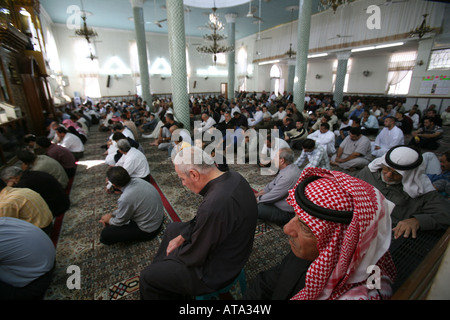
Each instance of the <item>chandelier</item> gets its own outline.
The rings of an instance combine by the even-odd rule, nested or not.
[[[420,26],[410,31],[410,36],[413,37],[417,36],[420,38],[421,38],[427,33],[429,33],[433,31],[433,29],[428,26],[426,22],[426,18],[428,15],[429,14],[424,14],[423,16],[424,18]]]
[[[298,6],[293,6],[288,8],[290,11],[291,9],[291,22],[290,41],[290,45],[289,50],[284,54],[288,56],[289,60],[290,59],[294,56],[296,55],[296,53],[292,48],[293,27],[293,20],[294,22],[293,14],[294,10],[297,10],[298,8]]]
[[[81,17],[83,20],[83,26],[79,29],[75,30],[75,34],[78,36],[84,37],[87,41],[89,44],[91,41],[91,39],[97,37],[97,34],[93,29],[88,27],[86,21],[86,15],[84,15]]]
[[[218,33],[224,29],[224,25],[220,20],[216,12],[217,8],[213,6],[212,12],[209,16],[209,20],[206,26],[207,29],[211,30],[211,34],[207,34],[202,37],[206,40],[212,42],[212,44],[208,46],[197,47],[197,49],[200,53],[213,54],[214,64],[216,63],[217,59],[217,53],[225,53],[230,52],[234,50],[234,46],[224,46],[219,44],[219,41],[226,39],[226,36],[220,35],[222,34]]]
[[[353,1],[354,0],[320,0],[320,4],[323,10],[328,10],[326,9],[332,8],[334,13],[336,13],[337,8],[340,6],[342,6],[347,4]]]

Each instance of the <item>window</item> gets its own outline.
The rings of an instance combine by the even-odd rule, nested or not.
[[[52,33],[48,29],[46,33],[47,34],[47,38],[46,38],[48,42],[46,45],[47,49],[47,57],[48,55],[50,69],[56,73],[61,73],[61,70],[59,57],[57,48],[55,40]]]
[[[274,94],[279,94],[277,93],[281,91],[280,86],[281,70],[278,65],[273,65],[271,68],[270,73],[270,77],[273,82],[273,87],[270,89],[276,93]]]
[[[270,77],[273,78],[280,78],[281,76],[281,72],[280,68],[276,65],[273,65],[271,68],[270,73]]]
[[[241,91],[247,91],[247,76],[246,78],[248,65],[247,60],[247,51],[245,47],[241,47],[238,52],[237,55],[237,66],[238,82],[239,80],[238,86],[238,90]]]
[[[137,44],[135,40],[133,40],[129,42],[129,46],[130,64],[131,71],[133,76],[138,77],[140,76],[140,72],[139,59],[138,53]],[[150,63],[149,58],[147,59],[147,63],[150,67]],[[147,47],[147,56],[148,58],[149,56],[148,49],[148,45]]]
[[[411,81],[412,75],[413,70],[416,63],[417,53],[415,50],[410,52],[396,53],[391,56],[388,67],[388,77],[387,82],[386,93],[392,95],[403,95],[408,94]]]
[[[92,98],[97,98],[101,97],[99,82],[99,66],[98,59],[96,56],[95,47],[91,46],[84,40],[79,40],[75,41],[75,46],[74,51],[76,58],[76,65],[79,72],[79,75],[83,82],[83,92],[85,96]]]
[[[450,68],[450,49],[441,49],[439,50],[433,50],[430,57],[429,62],[428,69],[426,70],[449,70]]]
[[[404,95],[408,94],[413,72],[412,70],[404,71],[404,75],[400,81],[394,84],[389,86],[389,89],[388,94],[397,95]],[[388,76],[389,77],[391,73],[389,73]]]
[[[215,63],[218,65],[226,65],[226,54],[224,53],[217,53],[216,55],[216,59],[217,59]],[[214,55],[212,55],[212,60],[214,64]]]

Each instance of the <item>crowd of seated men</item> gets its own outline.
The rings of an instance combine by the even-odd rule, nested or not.
[[[70,206],[67,195],[68,180],[74,176],[77,162],[84,157],[84,144],[88,141],[89,131],[93,124],[98,125],[98,130],[110,133],[104,144],[105,164],[109,166],[106,191],[120,194],[117,210],[101,218],[99,222],[105,227],[100,240],[106,245],[122,241],[145,241],[153,238],[160,230],[163,210],[159,197],[149,182],[150,172],[144,149],[154,146],[156,152],[164,151],[173,160],[180,151],[198,144],[198,136],[204,149],[212,140],[202,141],[206,133],[220,137],[213,142],[225,150],[240,143],[246,144],[246,159],[253,157],[247,151],[257,151],[255,166],[262,168],[273,168],[274,179],[263,189],[255,193],[258,219],[279,224],[283,228],[298,215],[294,205],[286,202],[289,191],[297,185],[302,173],[313,169],[328,170],[355,171],[356,177],[376,188],[394,206],[391,212],[393,234],[392,241],[401,237],[420,237],[421,232],[446,229],[450,223],[449,209],[449,152],[438,156],[435,152],[443,135],[443,125],[448,125],[448,108],[439,116],[434,105],[430,105],[422,113],[417,105],[407,111],[401,102],[396,101],[384,106],[374,104],[366,105],[363,100],[347,98],[337,106],[330,96],[305,96],[303,111],[299,111],[290,94],[269,94],[264,91],[260,94],[240,92],[230,101],[223,97],[192,96],[189,100],[190,113],[193,130],[189,132],[177,118],[171,100],[155,98],[151,106],[139,98],[128,101],[101,101],[94,105],[90,102],[63,110],[57,119],[46,119],[48,135],[39,137],[30,134],[25,137],[26,147],[17,154],[22,166],[5,168],[1,173],[2,187],[0,194],[0,228],[23,230],[23,226],[11,217],[28,222],[29,235],[36,237],[36,243],[44,242],[47,248],[42,256],[48,262],[33,269],[34,278],[22,279],[6,274],[0,277],[0,298],[42,298],[54,267],[55,251],[44,238],[50,234],[54,218],[68,210]],[[225,173],[230,171],[223,154],[217,159],[215,149],[211,154],[219,171]],[[141,199],[153,199],[151,209],[136,205]],[[18,238],[0,233],[7,241],[25,246]],[[10,254],[9,249],[0,246],[0,255]],[[35,181],[40,181],[50,187],[42,191],[42,184]],[[250,137],[260,137],[256,144]],[[301,153],[295,159],[294,150]]]

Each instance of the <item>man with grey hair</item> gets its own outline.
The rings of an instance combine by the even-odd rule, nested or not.
[[[419,231],[446,230],[450,225],[450,214],[448,208],[448,203],[444,197],[434,188],[430,180],[425,174],[426,164],[420,151],[412,147],[403,145],[393,147],[385,154],[375,159],[366,167],[359,172],[356,177],[372,185],[380,191],[387,199],[395,204],[395,206],[391,214],[394,234],[395,239],[402,237],[407,238],[409,237],[416,238]]]
[[[126,169],[132,178],[141,178],[147,181],[150,181],[150,170],[146,156],[142,152],[135,148],[132,148],[128,140],[126,139],[122,139],[117,142],[117,147],[119,151],[122,155],[120,159],[117,161],[116,166],[120,166]]]
[[[183,222],[175,222],[168,225],[158,251],[152,263],[140,273],[140,291],[141,299],[179,299],[212,293],[228,285],[238,276],[251,254],[257,217],[257,207],[254,194],[248,182],[238,173],[233,171],[223,172],[217,169],[212,158],[200,148],[193,146],[180,150],[174,159],[175,170],[183,185],[195,193],[203,196],[203,200],[198,209],[196,216],[191,221]]]
[[[263,190],[255,194],[258,204],[258,218],[264,220],[283,225],[291,220],[294,215],[294,210],[286,201],[288,194],[288,190],[294,186],[300,175],[301,171],[298,166],[294,164],[294,152],[288,148],[283,148],[278,151],[278,154],[275,158],[275,167],[279,169],[279,172],[275,178],[265,186]]]

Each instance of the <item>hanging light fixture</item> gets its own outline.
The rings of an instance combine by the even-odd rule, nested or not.
[[[337,8],[340,6],[343,6],[355,0],[320,0],[320,4],[323,10],[328,10],[326,9],[332,8],[334,13],[336,13]]]
[[[75,30],[75,35],[83,37],[88,41],[86,42],[91,43],[92,38],[96,38],[98,34],[93,29],[88,27],[86,21],[88,13],[84,10],[83,2],[81,1],[80,0],[82,10],[79,12],[83,15],[81,17],[83,20],[83,24],[81,28]]]
[[[84,37],[87,41],[89,44],[91,41],[91,39],[97,37],[97,33],[91,28],[88,27],[86,21],[86,15],[84,15],[82,16],[83,22],[83,27],[79,29],[75,30],[75,34],[78,36]]]
[[[89,49],[90,53],[89,56],[86,57],[92,60],[91,61],[95,60],[93,59],[98,59],[98,57],[94,55],[90,47]]]
[[[292,46],[293,28],[293,14],[294,10],[298,9],[298,6],[292,6],[287,8],[289,10],[290,8],[291,12],[291,30],[290,41],[290,45],[289,50],[285,53],[288,57],[290,59],[297,54],[295,53],[297,52],[293,51]]]
[[[420,26],[410,31],[410,36],[413,37],[417,36],[420,38],[421,38],[426,34],[432,32],[433,32],[433,30],[426,22],[426,18],[428,15],[429,14],[424,14],[423,16],[423,20]]]
[[[220,35],[222,34],[218,33],[224,29],[224,25],[220,20],[218,14],[216,13],[217,9],[215,6],[212,8],[212,12],[209,16],[209,20],[206,26],[207,29],[211,30],[211,34],[207,34],[203,36],[204,39],[213,43],[211,45],[205,46],[197,47],[197,49],[200,53],[213,54],[214,64],[216,63],[217,59],[217,53],[225,53],[230,52],[234,50],[234,46],[224,46],[219,44],[219,41],[225,40],[227,36]]]

